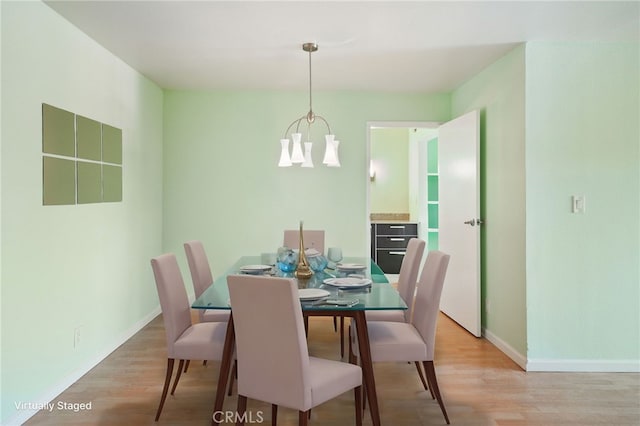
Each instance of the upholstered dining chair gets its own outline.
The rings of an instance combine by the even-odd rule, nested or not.
[[[168,361],[164,385],[155,420],[158,421],[165,401],[173,372],[174,363],[177,358],[179,362],[178,370],[171,392],[173,396],[181,375],[185,360],[195,359],[206,360],[221,360],[227,327],[227,322],[209,322],[192,324],[190,307],[183,279],[175,255],[169,253],[151,259],[151,263],[159,296],[166,336]]]
[[[192,280],[194,290],[196,298],[200,297],[205,290],[213,283],[213,279],[208,258],[201,241],[194,240],[184,243],[184,247]],[[218,309],[198,309],[199,322],[226,322],[229,318],[230,310]]]
[[[324,255],[325,230],[303,230],[303,236],[305,245],[305,249],[313,248]],[[285,230],[284,233],[283,246],[294,249],[299,248],[299,230]]]
[[[383,321],[410,322],[412,315],[416,286],[425,246],[425,241],[417,238],[411,238],[408,243],[405,256],[404,256],[399,273],[397,285],[397,289],[401,297],[408,307],[406,311],[392,310],[368,311],[366,313],[367,321]]]
[[[361,368],[356,365],[309,356],[297,286],[292,279],[245,275],[229,275],[227,279],[235,333],[238,368],[238,413],[240,417],[246,412],[247,397],[272,404],[272,424],[277,421],[277,407],[282,406],[299,411],[299,425],[307,425],[310,409],[354,388],[356,424],[361,426],[362,412],[360,407],[362,376]]]
[[[184,247],[192,280],[195,296],[197,298],[213,283],[213,279],[208,258],[201,241],[193,240],[184,243]],[[199,322],[227,322],[230,314],[230,310],[218,309],[198,309]],[[184,372],[186,373],[190,363],[190,359],[185,362]],[[232,389],[233,383],[231,381],[229,389]],[[206,365],[207,360],[203,360],[203,365]]]
[[[422,361],[425,370],[427,382],[433,396],[437,401],[448,425],[450,422],[438,386],[434,364],[436,326],[439,312],[440,300],[450,256],[440,251],[429,251],[417,287],[413,316],[410,322],[384,321],[367,322],[372,362],[405,362]],[[357,352],[357,340],[352,337],[350,341],[350,362],[356,362]],[[351,336],[355,336],[355,329],[351,329]],[[356,327],[352,322],[352,328]]]
[[[399,273],[397,285],[397,289],[402,299],[408,307],[406,311],[392,310],[369,311],[365,312],[367,321],[382,321],[409,322],[412,316],[415,297],[416,284],[425,247],[425,241],[417,238],[411,238],[407,245],[406,253],[403,259]],[[416,360],[415,365],[421,380],[426,390],[427,384],[419,363]]]
[[[415,289],[425,245],[425,241],[417,238],[411,238],[407,245],[406,253],[403,259],[399,273],[397,287],[398,292],[405,303],[409,307],[406,311],[392,310],[365,311],[367,321],[386,321],[409,322],[413,309]],[[418,362],[416,366],[421,378],[424,384],[424,378]],[[344,356],[344,340],[341,336],[341,355]]]

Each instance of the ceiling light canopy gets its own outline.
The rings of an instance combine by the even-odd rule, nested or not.
[[[281,153],[278,167],[288,167],[294,164],[299,164],[303,167],[314,168],[311,154],[312,150],[312,142],[310,139],[311,127],[316,121],[316,119],[321,120],[327,126],[327,133],[325,136],[325,151],[323,159],[323,163],[329,167],[340,167],[338,155],[338,148],[339,142],[332,133],[329,124],[325,118],[313,112],[312,103],[312,77],[311,54],[319,49],[317,43],[304,43],[301,48],[309,54],[309,112],[292,122],[288,127],[281,142]],[[304,145],[304,152],[302,146],[302,133],[300,133],[300,127],[305,120],[307,129]],[[292,148],[291,155],[289,152],[289,146],[290,142],[289,135],[291,136]],[[295,131],[290,134],[293,129]]]

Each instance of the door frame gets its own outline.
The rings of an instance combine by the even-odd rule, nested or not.
[[[366,121],[366,161],[365,166],[366,172],[364,176],[366,189],[365,193],[366,211],[365,231],[366,239],[366,253],[370,253],[371,249],[371,234],[370,230],[371,226],[370,185],[371,142],[371,130],[374,128],[421,128],[436,129],[443,124],[442,122],[430,121]]]

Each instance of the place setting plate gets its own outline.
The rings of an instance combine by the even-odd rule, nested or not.
[[[315,288],[306,288],[298,290],[299,296],[300,301],[313,301],[321,299],[329,296],[330,292],[326,290]]]
[[[353,263],[342,263],[336,265],[336,269],[342,271],[360,271],[364,270],[368,267],[367,266],[363,264]]]
[[[260,275],[265,273],[271,270],[273,266],[267,265],[245,265],[239,268],[240,272],[247,274],[256,275]]]
[[[368,286],[372,284],[372,280],[367,278],[347,277],[337,277],[335,278],[328,278],[322,281],[324,282],[322,283],[342,289],[356,288],[360,288]]]

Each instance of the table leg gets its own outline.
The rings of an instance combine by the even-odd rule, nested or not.
[[[222,358],[220,365],[220,371],[218,379],[215,402],[214,405],[214,412],[212,416],[212,425],[218,425],[219,423],[216,419],[221,419],[225,417],[215,414],[222,411],[226,391],[227,381],[229,377],[233,354],[234,342],[235,338],[233,321],[233,317],[231,313],[228,321]]]
[[[365,388],[366,394],[369,404],[373,426],[380,426],[380,420],[374,376],[372,359],[370,349],[370,345],[366,320],[365,311],[355,311],[354,317],[356,324],[357,335]]]

